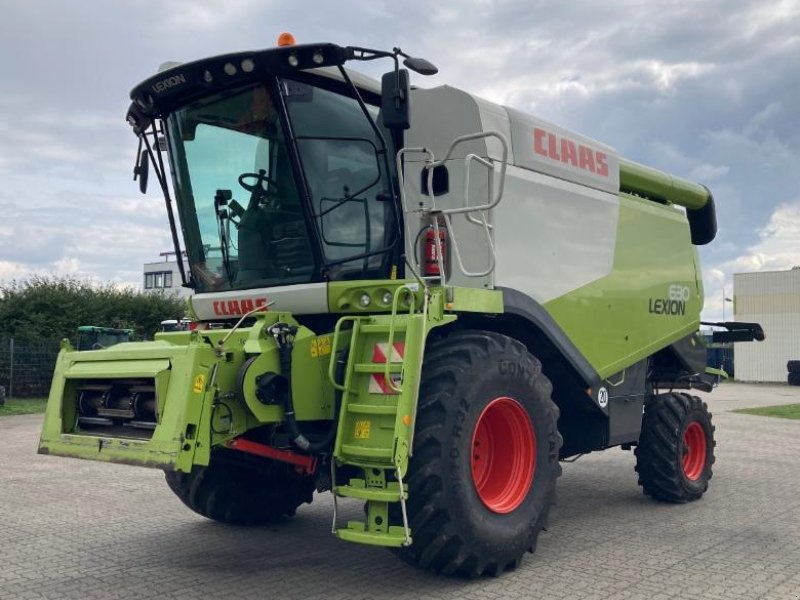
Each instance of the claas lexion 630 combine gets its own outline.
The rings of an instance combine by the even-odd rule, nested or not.
[[[563,459],[610,447],[635,448],[639,481],[645,493],[659,500],[686,503],[706,492],[714,460],[714,428],[705,403],[685,390],[712,388],[699,331],[703,293],[696,245],[710,243],[717,233],[714,201],[705,187],[623,159],[609,146],[449,86],[426,89],[410,86],[409,70],[426,76],[437,72],[430,62],[404,54],[324,43],[298,45],[286,40],[276,47],[169,65],[134,88],[128,120],[140,142],[135,172],[144,191],[150,173],[164,194],[176,253],[189,257],[183,282],[195,291],[189,303],[196,330],[158,333],[155,340],[78,353],[65,342],[56,366],[39,452],[164,469],[168,486],[189,508],[213,520],[236,524],[261,524],[290,516],[318,490],[333,492],[332,533],[344,540],[393,548],[406,561],[441,573],[496,574],[517,565],[545,526]],[[347,62],[392,59],[395,66],[378,82],[343,67]],[[756,324],[726,323],[716,338],[743,341],[764,336]],[[335,511],[346,498],[365,504],[363,521],[343,522]]]

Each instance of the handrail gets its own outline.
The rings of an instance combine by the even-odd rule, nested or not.
[[[337,322],[335,326],[331,343],[331,351],[328,369],[328,377],[334,389],[342,392],[346,391],[347,379],[343,384],[339,384],[336,379],[335,372],[336,357],[338,350],[338,340],[341,333],[341,326],[346,322],[352,321],[355,325],[351,331],[351,349],[354,342],[355,335],[357,331],[357,322],[362,317],[354,316],[346,316],[340,318]],[[351,354],[351,359],[353,358]]]
[[[398,394],[402,393],[402,387],[395,385],[391,375],[392,356],[394,348],[395,324],[399,306],[399,300],[403,291],[409,292],[409,315],[413,314],[415,309],[415,292],[419,291],[417,284],[404,284],[399,286],[394,292],[389,330],[386,358],[384,365],[384,376],[387,387],[394,392]]]
[[[475,206],[465,206],[460,208],[444,209],[440,211],[443,214],[457,214],[478,211],[491,210],[501,201],[504,188],[505,175],[507,165],[508,145],[504,137],[499,133],[495,131],[487,131],[458,137],[451,144],[444,158],[433,162],[430,166],[431,171],[438,166],[444,165],[452,153],[455,147],[464,142],[475,139],[493,137],[499,140],[503,149],[500,165],[500,180],[495,198],[487,204]],[[466,168],[466,173],[469,174],[469,162],[470,160],[469,155],[465,158]],[[465,183],[469,183],[468,174]],[[465,189],[465,197],[468,190]]]
[[[489,169],[491,174],[489,179],[490,183],[490,190],[493,186],[493,165],[491,162],[471,153],[465,157],[465,201],[465,206],[469,206],[469,173],[470,175],[469,161],[473,160],[483,165]],[[493,229],[493,225],[488,223],[483,222],[473,217],[470,213],[466,213],[465,216],[468,221],[478,226],[487,225],[490,230]]]
[[[494,245],[492,240],[490,227],[483,213],[481,211],[481,221],[478,223],[483,225],[486,236],[487,244],[489,251],[489,265],[484,271],[468,271],[464,265],[463,261],[457,240],[457,236],[453,235],[450,236],[452,248],[457,260],[459,268],[463,275],[467,277],[482,277],[488,275],[493,272],[496,266],[496,258]],[[447,224],[449,231],[453,231],[451,215],[445,214],[443,216]]]
[[[493,225],[488,222],[487,212],[499,204],[503,196],[508,154],[508,143],[502,134],[493,130],[461,136],[453,140],[442,159],[437,161],[432,151],[426,148],[403,148],[396,154],[396,166],[398,175],[402,207],[405,215],[415,212],[430,216],[434,233],[439,271],[438,278],[444,286],[446,276],[443,262],[442,241],[440,236],[439,215],[443,218],[450,232],[451,243],[460,272],[467,277],[482,277],[490,274],[496,269],[496,258],[492,235]],[[494,190],[494,161],[485,159],[473,153],[467,154],[464,158],[465,165],[464,186],[464,203],[461,207],[445,209],[437,208],[433,188],[433,172],[436,167],[444,165],[449,160],[457,146],[470,140],[494,137],[500,142],[502,149],[497,190]],[[451,215],[464,214],[467,221],[482,228],[485,232],[489,254],[489,264],[486,269],[479,271],[470,271],[465,267],[461,251],[455,235]],[[410,210],[407,201],[403,168],[403,156],[414,153],[426,155],[424,169],[427,169],[429,207],[420,202],[419,209]],[[489,169],[490,201],[483,204],[472,206],[469,201],[470,181],[470,165],[474,160]],[[406,240],[415,240],[417,236],[412,236],[409,227],[409,220],[405,217],[404,224]],[[413,248],[413,262],[419,268],[419,257]],[[387,382],[390,387],[395,388],[391,382]],[[480,214],[479,218],[474,217],[475,213]]]

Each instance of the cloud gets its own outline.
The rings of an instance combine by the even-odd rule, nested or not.
[[[772,214],[767,225],[759,231],[760,242],[748,248],[746,252],[739,256],[720,265],[723,270],[733,272],[757,271],[766,270],[781,270],[800,265],[800,200],[793,203],[787,203],[779,205]]]
[[[557,2],[553,0],[444,0],[431,4],[378,0],[368,3],[279,2],[275,0],[142,0],[135,4],[89,0],[80,3],[7,1],[0,25],[0,67],[0,209],[5,217],[0,227],[0,279],[27,270],[75,268],[103,279],[139,281],[142,263],[171,246],[162,202],[153,190],[148,197],[136,196],[131,174],[136,142],[124,120],[129,90],[167,60],[187,61],[220,53],[271,46],[281,30],[292,31],[300,42],[323,41],[382,48],[398,45],[411,54],[426,57],[439,66],[440,74],[429,79],[413,75],[415,85],[432,86],[446,83],[559,123],[616,147],[625,157],[704,182],[715,192],[720,230],[717,240],[700,250],[710,286],[731,280],[731,269],[786,263],[789,250],[767,234],[776,218],[779,231],[789,231],[781,216],[788,201],[800,195],[800,113],[795,107],[800,93],[800,4],[796,0],[663,2],[628,0]],[[391,67],[387,60],[353,66],[376,77]]]
[[[759,241],[733,258],[716,265],[705,272],[704,283],[706,294],[704,313],[706,320],[721,320],[723,296],[732,298],[734,292],[733,285],[733,274],[746,272],[787,270],[800,265],[800,198],[796,201],[780,204],[772,213],[766,225],[758,230]]]
[[[29,265],[25,265],[23,264],[5,260],[0,260],[0,282],[27,277],[31,273]]]
[[[703,163],[693,168],[689,173],[688,177],[693,180],[709,182],[724,178],[730,171],[729,167],[722,165],[712,165]]]

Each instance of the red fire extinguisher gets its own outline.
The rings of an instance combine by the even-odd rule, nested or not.
[[[448,258],[447,243],[447,231],[444,223],[439,221],[439,244],[436,243],[436,233],[433,224],[429,226],[424,233],[422,253],[423,257],[423,274],[426,276],[433,276],[440,277],[441,275],[438,257],[439,253],[439,249],[441,249],[441,262],[447,273],[448,269],[447,258]]]

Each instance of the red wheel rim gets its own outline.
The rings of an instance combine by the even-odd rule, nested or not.
[[[687,479],[694,481],[700,478],[705,468],[707,448],[707,443],[705,431],[698,421],[693,421],[687,427],[683,437],[683,460],[682,464],[684,473]]]
[[[522,405],[510,397],[500,397],[491,401],[484,409],[478,419],[472,437],[471,467],[473,480],[479,498],[490,511],[502,514],[512,512],[524,501],[532,484],[536,463],[536,439],[531,420]]]

